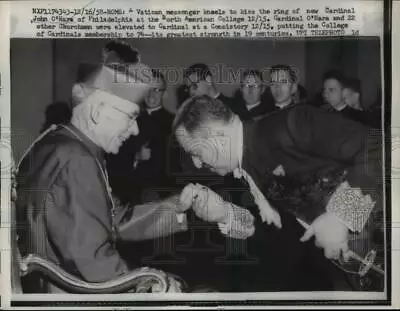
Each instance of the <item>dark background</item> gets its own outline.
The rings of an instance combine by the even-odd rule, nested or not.
[[[340,39],[334,38],[298,40],[256,40],[234,39],[135,39],[127,40],[131,45],[139,49],[142,61],[151,67],[160,69],[173,68],[181,73],[184,68],[196,62],[203,62],[211,66],[218,64],[235,68],[265,68],[280,63],[289,64],[297,68],[300,82],[307,89],[310,100],[321,90],[323,72],[332,69],[341,70],[344,74],[361,79],[364,106],[367,107],[376,100],[381,82],[381,55],[379,38],[364,38],[359,39],[347,38]],[[11,39],[11,124],[14,135],[13,148],[15,159],[18,161],[22,153],[37,136],[44,121],[45,107],[57,100],[69,100],[73,83],[79,62],[86,61],[96,62],[101,60],[101,49],[108,40],[84,39]],[[178,103],[176,91],[182,78],[180,76],[174,78],[177,83],[169,85],[164,101],[166,108],[174,112]],[[238,88],[238,83],[219,83],[220,90],[229,96]]]

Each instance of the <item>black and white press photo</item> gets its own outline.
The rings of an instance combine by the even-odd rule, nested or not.
[[[382,74],[382,43],[379,37],[334,37],[304,38],[255,38],[48,39],[14,38],[10,40],[12,151],[14,163],[12,207],[12,290],[14,294],[41,294],[200,293],[211,295],[216,293],[345,292],[386,293],[388,277],[387,212],[389,208],[385,199],[384,130],[390,120],[384,118]]]

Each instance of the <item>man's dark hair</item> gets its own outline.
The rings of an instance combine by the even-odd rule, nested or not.
[[[240,82],[243,83],[246,78],[251,75],[260,79],[263,84],[264,82],[264,80],[260,71],[256,69],[249,69],[247,70],[246,70],[242,73]]]
[[[275,72],[278,72],[279,75],[279,71],[285,71],[289,73],[290,82],[295,83],[299,82],[298,81],[297,73],[293,67],[286,64],[279,64],[272,66],[270,71],[271,75]]]
[[[359,94],[359,100],[362,104],[363,99],[361,89],[361,81],[357,78],[348,78],[344,80],[343,88],[345,88],[350,89]]]
[[[183,76],[185,77],[183,78],[188,78],[191,74],[196,73],[201,81],[206,80],[207,77],[212,76],[212,74],[209,68],[206,64],[202,63],[197,63],[192,65],[185,70]]]
[[[115,41],[115,40],[110,42],[105,45],[104,50],[107,54],[105,61],[108,62],[131,63],[135,63],[139,62],[139,52],[128,44],[122,41]]]
[[[361,96],[361,81],[357,78],[349,78],[344,81],[344,85],[342,85],[346,88],[348,88],[360,94]]]
[[[219,100],[206,95],[196,96],[189,99],[178,109],[173,124],[173,131],[175,132],[178,127],[183,126],[190,135],[204,126],[207,121],[220,121],[224,123],[229,123],[232,119],[234,115],[232,111],[224,104]]]
[[[325,81],[329,79],[334,79],[338,81],[341,85],[343,87],[345,86],[346,82],[346,77],[340,71],[336,70],[329,70],[331,71],[327,71],[323,76],[323,81]]]

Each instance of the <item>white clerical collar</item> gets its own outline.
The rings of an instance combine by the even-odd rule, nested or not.
[[[292,103],[290,102],[286,103],[282,103],[284,104],[276,103],[275,102],[275,106],[279,108],[280,109],[282,109],[290,105]]]
[[[214,97],[214,99],[217,99],[220,95],[222,93],[218,92]]]
[[[344,103],[341,104],[341,105],[337,107],[332,107],[337,111],[342,111],[345,107],[346,109],[346,104]]]
[[[162,105],[152,108],[146,108],[147,113],[148,113],[150,116],[152,112],[157,111],[161,109],[162,109]]]
[[[261,103],[261,101],[260,101],[256,103],[251,105],[246,105],[247,110],[250,110],[260,105]]]

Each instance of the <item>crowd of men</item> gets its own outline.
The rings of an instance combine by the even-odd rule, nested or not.
[[[381,141],[379,135],[371,136],[370,129],[381,127],[380,109],[364,108],[359,80],[346,78],[338,72],[328,72],[324,77],[321,100],[309,101],[304,87],[300,85],[296,71],[288,65],[272,65],[268,78],[255,69],[244,70],[240,78],[240,87],[233,97],[226,97],[220,90],[207,64],[195,64],[186,69],[183,76],[187,99],[181,103],[175,116],[163,107],[163,98],[169,84],[160,70],[151,69],[139,61],[138,52],[124,42],[112,42],[105,47],[107,57],[102,64],[82,65],[72,90],[73,108],[70,117],[57,116],[60,127],[53,128],[44,127],[42,137],[32,146],[19,167],[17,204],[20,222],[29,225],[19,233],[20,246],[24,254],[36,253],[54,262],[67,271],[89,282],[98,282],[112,279],[146,263],[181,276],[194,286],[201,284],[223,291],[337,290],[350,288],[345,274],[327,259],[347,260],[349,235],[361,231],[373,214],[382,210],[382,182]],[[291,185],[311,185],[343,172],[345,176],[344,182],[337,183],[330,192],[314,204],[280,204],[273,194],[271,183],[283,178]],[[29,281],[29,291],[59,292],[59,288],[39,278]],[[163,240],[163,248],[155,249],[156,241]],[[151,79],[146,75],[140,76],[139,72],[151,72]],[[115,83],[115,77],[127,83]]]

